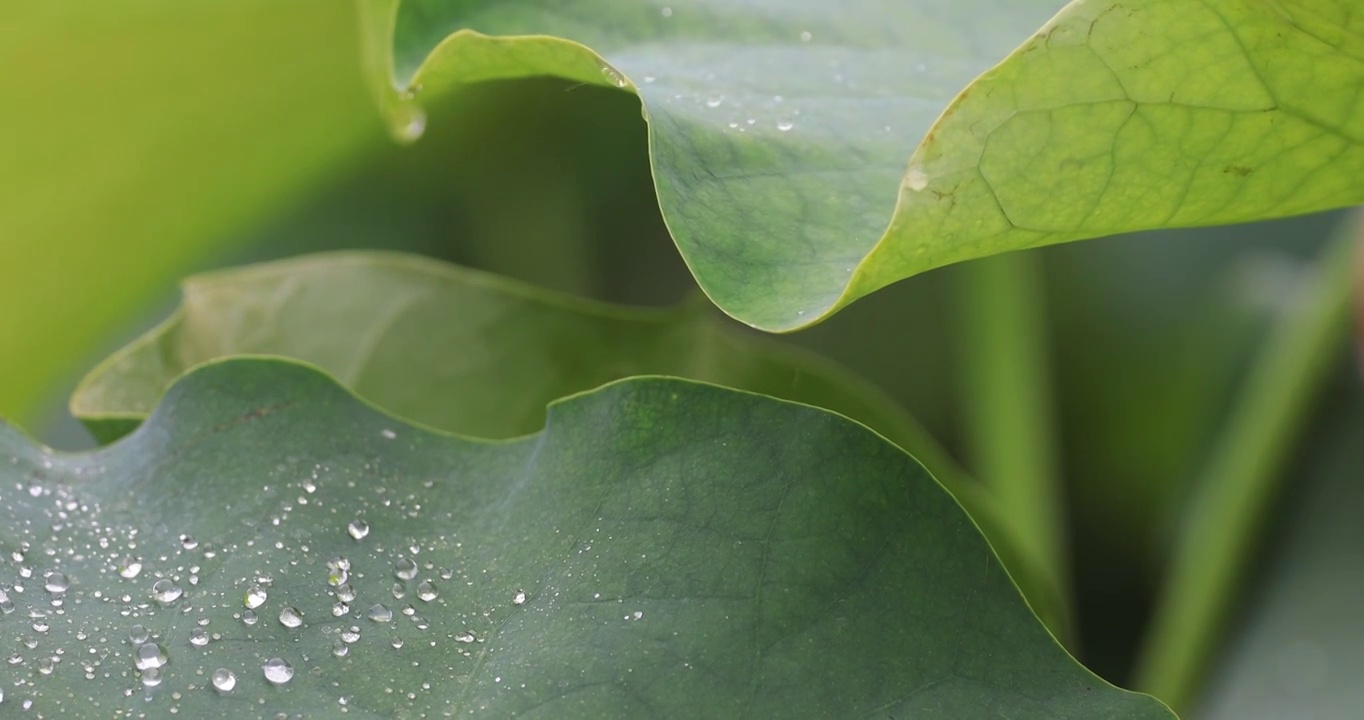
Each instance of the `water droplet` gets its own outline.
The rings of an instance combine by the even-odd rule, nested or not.
[[[338,600],[348,603],[354,601],[356,597],[356,590],[351,584],[346,584],[336,588],[335,593]]]
[[[332,654],[338,657],[343,657],[347,655],[349,651],[349,646],[345,643],[339,640],[332,645]]]
[[[617,87],[621,88],[626,87],[627,82],[623,75],[613,68],[608,66],[602,66],[601,71],[602,75],[610,82]]]
[[[287,606],[280,611],[279,618],[280,625],[290,628],[297,628],[303,624],[303,620],[302,615],[297,608],[291,606]]]
[[[381,430],[381,436],[388,440],[392,440],[397,438],[396,432],[390,429],[384,428],[386,429]]]
[[[257,623],[258,619],[257,615],[254,611],[246,610],[242,615],[242,619],[245,624],[249,626],[253,626]]]
[[[258,608],[265,603],[268,598],[267,592],[261,587],[257,585],[251,585],[244,595],[243,601],[246,608],[253,609]]]
[[[418,586],[418,597],[425,602],[429,602],[438,596],[438,591],[430,581],[424,580]]]
[[[462,643],[473,643],[476,639],[475,634],[465,631],[454,636],[455,641]]]
[[[803,42],[810,42],[812,39],[812,33],[809,31],[802,31],[800,34],[800,40]]]
[[[395,563],[394,570],[394,574],[399,578],[405,580],[410,580],[415,578],[418,573],[418,564],[410,558],[402,557]]]
[[[237,679],[233,672],[225,668],[219,668],[212,673],[211,680],[214,689],[223,693],[231,692],[235,687]]]
[[[776,128],[781,132],[787,132],[794,128],[794,123],[787,121],[782,121],[777,123]]]
[[[149,668],[141,672],[141,679],[144,685],[148,687],[154,687],[160,684],[163,676],[162,671],[158,668]]]
[[[210,640],[207,631],[200,627],[196,627],[191,630],[189,638],[190,643],[195,646],[200,647],[206,646]]]
[[[163,667],[168,662],[168,656],[164,648],[157,643],[147,642],[138,646],[135,657],[135,665],[138,670],[144,670]]]
[[[401,143],[412,143],[421,138],[426,129],[427,119],[425,111],[418,105],[414,103],[404,103],[393,110],[390,121],[391,133],[395,140]]]
[[[527,593],[523,590],[517,590],[513,596],[512,601],[513,605],[523,605],[527,600]]]
[[[395,649],[400,649],[404,646],[404,641],[400,638],[395,637],[390,642],[391,646]]]
[[[715,108],[719,107],[723,104],[724,98],[723,96],[717,96],[709,98],[705,101],[705,105],[709,108]]]
[[[38,661],[37,667],[39,672],[44,675],[50,675],[53,671],[55,667],[55,660],[50,656],[41,658]]]
[[[348,629],[344,630],[340,633],[340,637],[343,642],[350,644],[358,641],[361,636],[360,630],[358,626],[350,626]]]
[[[277,685],[287,684],[292,678],[294,674],[294,670],[292,666],[281,658],[272,658],[263,665],[263,672],[266,679],[271,683]]]
[[[182,534],[179,538],[182,547],[186,550],[192,550],[198,547],[199,543],[197,539],[193,536],[188,534]]]
[[[350,560],[343,556],[336,556],[327,561],[327,566],[329,570],[340,570],[348,572],[351,568]]]
[[[182,589],[174,584],[171,580],[164,578],[155,582],[152,587],[152,596],[158,603],[165,604],[169,604],[174,602],[180,598],[183,593]]]
[[[661,9],[661,13],[662,17],[667,18],[671,17],[673,13],[671,8],[666,6]]]
[[[350,609],[348,604],[341,602],[335,602],[332,607],[332,615],[338,617],[348,614]]]
[[[347,530],[351,537],[357,540],[362,539],[367,536],[370,531],[369,524],[363,520],[356,520],[349,523]]]
[[[390,609],[381,604],[375,604],[368,609],[367,613],[367,617],[371,620],[375,622],[385,623],[391,621],[393,614]]]
[[[396,599],[402,599],[405,595],[405,589],[402,583],[394,583],[391,589],[392,596]]]
[[[927,175],[921,167],[916,166],[910,168],[907,172],[904,181],[905,186],[909,189],[916,192],[924,190],[928,186],[929,179]]]
[[[134,624],[129,630],[129,641],[136,646],[146,642],[149,638],[149,632],[142,624]]]
[[[129,556],[125,556],[118,563],[117,571],[120,576],[126,579],[131,579],[136,577],[141,571],[143,566],[141,561],[137,558]]]
[[[66,576],[60,572],[53,571],[46,574],[44,580],[44,588],[50,593],[56,594],[65,592],[69,586],[69,582]]]
[[[13,653],[8,657],[7,662],[11,665],[17,665],[23,663],[23,657],[17,653]]]

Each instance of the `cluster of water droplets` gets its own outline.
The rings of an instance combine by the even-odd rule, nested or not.
[[[362,498],[353,474],[333,506],[316,471],[308,480],[266,484],[259,493],[267,514],[258,531],[225,542],[207,532],[152,533],[105,518],[64,491],[33,484],[25,495],[43,502],[41,515],[49,519],[53,535],[23,532],[29,540],[3,550],[13,564],[11,578],[0,565],[0,632],[21,628],[21,648],[0,657],[0,709],[60,701],[56,694],[43,696],[44,678],[82,677],[89,682],[91,706],[132,708],[132,703],[161,702],[160,708],[175,714],[186,699],[287,690],[301,675],[358,672],[351,663],[361,645],[386,653],[384,681],[410,703],[435,680],[470,671],[452,665],[431,667],[430,680],[422,682],[421,661],[449,663],[481,653],[499,618],[528,603],[527,592],[510,588],[496,606],[456,612],[446,601],[461,601],[457,587],[474,587],[476,578],[432,562],[438,548],[458,550],[460,544],[444,537],[380,541],[378,527],[393,531],[423,512],[422,489],[400,494],[376,485],[373,500]],[[287,528],[294,522],[309,529],[308,539],[331,552],[322,553]],[[122,690],[117,698],[101,697],[94,688],[112,685]],[[232,570],[250,562],[258,568],[240,577]],[[348,712],[352,696],[339,697],[340,712]],[[454,653],[428,652],[446,641]],[[58,691],[71,703],[69,680]],[[421,687],[403,688],[404,677]],[[336,509],[350,510],[337,520]]]

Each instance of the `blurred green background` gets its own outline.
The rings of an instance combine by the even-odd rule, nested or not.
[[[546,79],[470,87],[431,109],[425,138],[407,147],[390,142],[362,84],[352,6],[327,0],[178,3],[136,0],[113,5],[60,2],[6,9],[0,37],[0,339],[0,413],[62,449],[90,446],[91,441],[65,412],[65,399],[84,370],[174,308],[176,278],[200,270],[336,248],[383,248],[420,253],[584,296],[640,306],[682,302],[696,288],[663,226],[652,187],[638,102],[629,94]],[[1249,226],[1142,234],[1037,250],[1043,262],[1062,468],[1068,487],[1083,661],[1116,683],[1125,680],[1180,505],[1264,331],[1301,293],[1304,270],[1337,218],[1317,216]],[[1248,718],[1247,688],[1284,681],[1345,707],[1364,698],[1342,667],[1364,672],[1364,641],[1324,646],[1320,634],[1292,630],[1303,597],[1328,604],[1349,587],[1316,579],[1315,592],[1284,595],[1284,584],[1315,580],[1286,576],[1281,554],[1302,546],[1301,509],[1335,491],[1350,508],[1364,502],[1344,481],[1360,477],[1359,386],[1343,354],[1336,391],[1295,463],[1276,534],[1281,555],[1267,554],[1260,587],[1245,607],[1243,640],[1232,643],[1208,712]],[[786,339],[856,369],[909,409],[964,463],[964,418],[956,369],[961,345],[953,292],[961,271],[951,267],[903,282],[856,304],[824,324]],[[1304,680],[1302,666],[1263,659],[1276,642],[1254,639],[1270,631],[1297,637],[1320,672]],[[1326,541],[1340,557],[1359,557],[1364,537],[1344,531]]]

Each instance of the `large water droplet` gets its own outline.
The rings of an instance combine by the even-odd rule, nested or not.
[[[418,586],[418,597],[425,602],[429,602],[438,596],[438,591],[430,581],[424,580]]]
[[[169,604],[174,602],[180,598],[183,593],[183,589],[175,585],[171,580],[164,578],[155,582],[152,587],[152,596],[158,603],[165,604]]]
[[[153,687],[157,686],[161,683],[163,676],[162,671],[158,668],[149,668],[142,671],[141,678],[144,685],[148,687]]]
[[[297,628],[303,624],[303,620],[302,615],[297,608],[291,606],[287,606],[280,611],[279,618],[280,625],[290,628]]]
[[[347,655],[349,651],[349,645],[342,641],[338,640],[332,645],[332,654],[338,657],[343,657]]]
[[[473,643],[476,639],[475,634],[465,631],[455,635],[454,640],[461,643]]]
[[[243,601],[246,608],[253,609],[258,608],[265,603],[268,598],[267,592],[261,587],[257,585],[251,585],[244,594]]]
[[[348,644],[356,642],[360,639],[361,635],[360,630],[358,626],[351,626],[340,633],[341,640]]]
[[[196,627],[190,630],[189,640],[191,644],[198,647],[202,647],[207,645],[209,641],[209,637],[207,631],[201,627]]]
[[[263,666],[263,672],[266,679],[273,684],[280,685],[287,683],[291,680],[294,674],[294,670],[292,666],[281,658],[270,658]]]
[[[138,670],[145,670],[162,667],[168,662],[168,656],[164,648],[157,643],[147,642],[138,646],[135,657],[135,665]]]
[[[131,579],[136,577],[141,571],[143,566],[141,561],[137,558],[129,556],[125,556],[119,561],[117,571],[120,576],[126,579]]]
[[[354,601],[356,597],[356,591],[354,587],[348,583],[337,588],[335,591],[336,596],[338,600],[349,603]]]
[[[211,679],[212,685],[217,691],[225,693],[230,692],[234,689],[237,681],[235,674],[231,671],[225,668],[219,668],[213,672]]]
[[[415,103],[409,102],[397,106],[392,112],[390,123],[391,134],[399,143],[412,143],[421,138],[425,131],[427,122],[427,117],[424,109]]]
[[[69,582],[66,576],[60,572],[53,571],[46,574],[44,580],[44,588],[50,593],[56,594],[65,592],[69,586]]]
[[[257,614],[251,610],[246,610],[242,615],[242,621],[249,626],[254,626],[258,620]]]
[[[778,130],[782,132],[787,132],[794,128],[794,123],[787,121],[778,122],[776,126]]]
[[[367,536],[370,531],[369,524],[363,520],[354,520],[348,524],[347,531],[352,538],[359,540]]]
[[[418,573],[418,565],[413,559],[402,557],[395,563],[394,570],[394,574],[399,578],[405,580],[410,580],[415,578]]]
[[[338,617],[348,614],[350,609],[348,604],[341,602],[335,602],[332,607],[332,615]]]
[[[527,596],[526,592],[522,590],[517,590],[513,596],[512,601],[514,605],[523,605],[527,600]]]
[[[625,77],[612,67],[603,65],[601,69],[602,74],[610,83],[619,88],[624,88],[627,84]]]
[[[193,536],[188,534],[183,534],[179,537],[182,547],[186,550],[192,550],[198,547],[199,543],[197,539]]]
[[[375,622],[385,623],[391,621],[393,614],[390,609],[381,604],[375,604],[368,609],[367,613],[367,617],[371,620]]]
[[[129,630],[129,641],[136,646],[146,642],[149,638],[149,632],[142,624],[134,624]]]

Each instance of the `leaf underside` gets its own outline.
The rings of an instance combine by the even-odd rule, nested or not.
[[[866,293],[936,266],[1013,250],[1142,229],[1236,223],[1364,202],[1364,112],[1364,19],[1347,0],[1079,1],[1062,8],[1056,1],[936,0],[915,3],[710,1],[552,3],[541,1],[444,3],[427,0],[366,0],[364,17],[372,76],[394,118],[409,118],[412,106],[458,83],[547,75],[636,91],[650,126],[649,148],[661,209],[679,248],[704,290],[727,313],[764,330],[787,331],[810,325]]]

